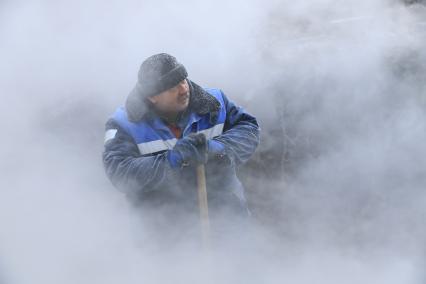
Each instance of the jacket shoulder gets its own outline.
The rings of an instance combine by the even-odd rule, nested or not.
[[[217,88],[204,88],[205,91],[211,95],[212,95],[217,98],[222,98],[223,93],[221,89]]]
[[[205,91],[209,94],[216,98],[216,100],[218,100],[221,106],[224,107],[226,104],[226,97],[221,89],[217,88],[204,88]]]

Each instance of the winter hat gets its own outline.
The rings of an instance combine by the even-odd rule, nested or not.
[[[149,96],[153,96],[177,85],[181,81],[187,78],[188,74],[184,66],[177,61],[175,57],[165,53],[159,53],[161,54],[156,54],[149,57],[141,64],[138,74],[138,81],[135,87],[140,95],[145,98]]]
[[[177,85],[181,81],[187,78],[188,74],[184,66],[177,61],[175,57],[165,53],[161,53],[148,57],[142,64],[138,73],[138,81],[135,86],[129,94],[126,100],[125,106],[129,121],[135,122],[140,120],[146,112],[148,108],[145,102],[147,97],[156,95],[164,91]]]

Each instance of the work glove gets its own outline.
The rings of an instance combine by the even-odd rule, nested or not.
[[[204,134],[200,133],[197,134],[193,133],[181,139],[179,139],[173,149],[167,152],[167,158],[170,164],[173,168],[192,165],[203,164],[207,163],[207,151],[208,147],[206,138]]]

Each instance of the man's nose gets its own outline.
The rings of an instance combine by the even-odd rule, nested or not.
[[[179,92],[180,94],[184,94],[188,92],[188,86],[185,84],[179,84]]]

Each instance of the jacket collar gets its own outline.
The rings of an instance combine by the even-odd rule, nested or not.
[[[188,123],[191,123],[200,119],[205,115],[210,114],[210,123],[214,124],[217,120],[220,107],[220,103],[214,96],[210,94],[197,84],[187,79],[190,90],[190,100],[187,111],[189,112],[190,117]],[[159,118],[153,110],[151,104],[142,96],[137,87],[131,91],[126,100],[125,107],[129,121],[134,122],[140,122],[138,121],[153,119],[157,125]]]

